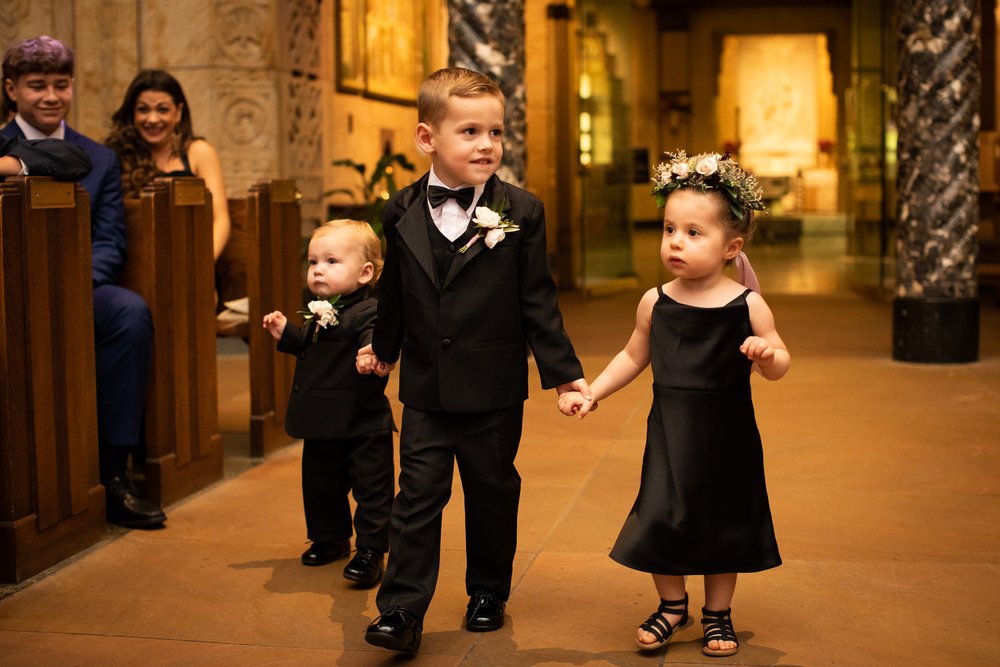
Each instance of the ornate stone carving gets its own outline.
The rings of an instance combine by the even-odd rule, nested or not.
[[[218,0],[215,4],[215,12],[218,28],[215,32],[217,36],[220,52],[236,64],[243,65],[265,65],[274,63],[273,35],[275,20],[272,4],[266,0]]]
[[[287,47],[282,54],[285,60],[283,68],[318,76],[320,69],[320,51],[318,41],[320,14],[320,3],[316,0],[296,0],[282,4],[285,15],[283,39]]]

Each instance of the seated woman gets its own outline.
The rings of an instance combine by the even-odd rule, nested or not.
[[[117,153],[122,169],[123,190],[126,197],[138,197],[143,187],[159,176],[196,176],[202,178],[213,199],[213,234],[214,257],[218,259],[229,238],[231,226],[221,164],[216,150],[207,141],[193,134],[191,115],[182,87],[174,77],[162,70],[144,70],[133,79],[118,110],[112,115],[113,129],[105,143]]]

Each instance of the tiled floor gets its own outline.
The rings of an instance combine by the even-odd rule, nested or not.
[[[840,290],[836,254],[788,259],[802,249],[772,247],[755,253],[768,300],[793,355],[792,371],[781,382],[754,381],[757,414],[765,445],[769,491],[784,565],[771,571],[740,577],[733,615],[743,648],[731,659],[702,657],[697,618],[665,652],[642,656],[631,646],[635,626],[657,606],[649,576],[618,566],[606,556],[635,495],[649,400],[648,373],[605,403],[583,423],[562,417],[533,377],[518,465],[523,479],[518,555],[507,626],[495,633],[471,634],[460,629],[465,602],[462,499],[459,485],[445,516],[443,565],[437,594],[427,616],[423,647],[414,665],[626,665],[673,664],[836,665],[984,665],[1000,663],[995,598],[1000,586],[1000,407],[1000,307],[984,305],[980,363],[948,366],[907,365],[890,360],[891,307]],[[258,466],[244,460],[241,473],[170,509],[167,527],[157,532],[113,531],[106,542],[0,599],[0,665],[144,664],[395,664],[409,661],[363,643],[362,630],[375,613],[373,592],[354,590],[340,577],[340,564],[308,569],[297,562],[305,543],[299,485],[300,446],[289,447]],[[562,297],[567,326],[591,378],[623,344],[631,329],[639,292],[586,299],[573,293]],[[223,430],[239,430],[245,356],[220,356],[220,412]],[[703,603],[698,577],[688,581],[694,611]],[[647,259],[656,249],[647,239],[637,244]],[[809,266],[830,269],[829,274],[808,276]],[[644,285],[659,278],[640,269]],[[234,457],[239,458],[239,435],[233,436]],[[829,287],[804,289],[804,281]]]

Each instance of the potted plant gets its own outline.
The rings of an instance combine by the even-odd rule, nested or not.
[[[367,220],[378,236],[382,239],[382,213],[386,202],[398,189],[395,180],[395,167],[409,171],[415,171],[415,166],[401,153],[387,153],[382,155],[376,164],[370,176],[367,175],[367,168],[365,164],[356,162],[350,159],[339,159],[332,162],[333,166],[353,168],[358,176],[358,183],[354,188],[345,187],[332,189],[323,193],[324,198],[339,194],[349,195],[356,200],[355,204],[348,206],[329,204],[328,209],[329,218],[344,217],[353,217]]]

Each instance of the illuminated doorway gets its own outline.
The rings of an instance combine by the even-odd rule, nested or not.
[[[729,35],[723,36],[715,111],[719,147],[735,154],[742,164],[756,174],[764,188],[769,213],[758,217],[758,231],[750,256],[764,260],[762,282],[774,290],[790,293],[837,292],[846,286],[844,263],[848,220],[840,196],[838,99],[835,93],[827,35],[820,33],[776,34]]]

